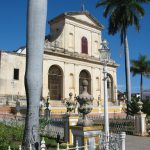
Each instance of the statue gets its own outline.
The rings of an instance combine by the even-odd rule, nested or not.
[[[137,101],[138,107],[139,109],[138,114],[142,114],[144,112],[141,111],[143,107],[143,103],[140,98],[138,102]]]
[[[69,99],[67,99],[65,103],[67,110],[68,115],[69,114],[72,113],[75,109],[76,104],[75,103],[72,99],[73,94],[70,92],[69,95]]]
[[[89,126],[93,124],[93,121],[89,120],[88,120],[86,115],[90,113],[92,111],[93,107],[93,99],[94,99],[92,95],[90,95],[87,91],[88,82],[87,80],[83,80],[82,86],[83,84],[83,90],[82,94],[81,94],[75,98],[77,99],[77,100],[80,105],[78,109],[79,113],[83,114],[82,115],[82,119],[79,119],[78,121],[78,125],[83,126]]]

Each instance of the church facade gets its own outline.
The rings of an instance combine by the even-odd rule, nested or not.
[[[85,78],[88,82],[88,92],[93,95],[94,99],[94,104],[96,107],[99,99],[103,103],[104,96],[103,79],[103,65],[99,60],[100,55],[98,50],[101,48],[102,38],[102,34],[103,26],[88,12],[84,11],[82,12],[72,12],[64,13],[56,17],[48,22],[50,26],[50,33],[45,39],[45,44],[43,60],[43,86],[42,95],[45,99],[49,95],[53,106],[61,106],[61,102],[65,99],[69,97],[69,92],[73,93],[73,96],[80,94],[82,91],[82,82]],[[19,96],[20,98],[25,97],[24,78],[25,70],[26,48],[24,47],[14,52],[0,51],[0,100],[4,102],[4,99],[15,99]],[[108,79],[107,84],[109,105],[117,105],[117,65],[113,59],[108,64]]]

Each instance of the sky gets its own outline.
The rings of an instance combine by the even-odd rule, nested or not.
[[[125,81],[124,54],[123,47],[121,51],[120,44],[120,39],[118,33],[114,36],[108,35],[108,29],[107,31],[108,24],[108,20],[103,17],[103,8],[96,8],[95,6],[98,0],[48,0],[48,8],[47,21],[64,12],[75,11],[80,11],[81,9],[82,1],[84,1],[85,9],[90,12],[93,16],[97,18],[100,23],[104,25],[104,29],[102,33],[102,37],[108,41],[111,52],[112,57],[119,65],[117,72],[118,89],[125,92]],[[22,46],[26,45],[26,24],[27,4],[27,0],[1,0],[0,5],[0,50],[8,50],[10,51],[15,50]],[[130,55],[130,59],[138,59],[139,54],[147,55],[148,59],[150,59],[150,37],[149,39],[150,33],[150,4],[148,5],[144,5],[145,11],[145,15],[140,21],[140,32],[137,33],[134,27],[130,27],[128,30],[128,36]],[[136,77],[132,77],[132,72],[131,75],[131,86],[132,92],[139,92],[140,78],[138,75]],[[145,89],[150,89],[150,79],[144,78],[143,84]],[[50,33],[49,32],[49,26],[47,22],[46,29],[46,34]]]

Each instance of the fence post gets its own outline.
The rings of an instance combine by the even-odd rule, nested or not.
[[[89,147],[90,150],[95,150],[96,146],[95,138],[93,137],[88,139]]]
[[[57,143],[57,150],[60,150],[59,143]]]
[[[32,145],[30,143],[29,149],[32,150]]]
[[[67,146],[66,150],[69,150],[69,145],[67,141]]]
[[[77,125],[78,120],[78,116],[65,116],[64,118],[65,122],[64,120],[65,124],[64,130],[65,136],[64,134],[65,138],[64,136],[65,142],[69,142],[69,144],[73,144],[73,135],[71,130],[70,127],[71,126]]]
[[[94,149],[96,150],[96,141],[94,139]]]
[[[121,132],[120,135],[120,146],[121,150],[125,150],[125,143],[126,133],[125,132]]]
[[[85,150],[88,150],[88,145],[86,140],[85,146]]]
[[[74,150],[79,150],[78,141],[76,139],[76,149]]]
[[[45,150],[46,147],[44,138],[43,136],[41,143],[41,150]]]

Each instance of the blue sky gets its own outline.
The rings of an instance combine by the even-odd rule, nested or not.
[[[27,0],[1,0],[0,9],[0,50],[14,50],[20,47],[25,45],[26,41],[26,14]],[[105,39],[109,42],[109,46],[111,49],[112,54],[112,58],[120,65],[118,68],[118,79],[117,77],[118,83],[118,89],[123,90],[125,90],[125,84],[124,63],[124,56],[123,47],[122,50],[122,55],[120,58],[120,42],[119,35],[112,36],[108,35],[107,25],[108,21],[108,20],[102,17],[103,9],[101,8],[95,8],[95,3],[96,5],[97,0],[84,0],[85,8],[102,23],[105,27],[105,28],[102,34],[104,39]],[[144,18],[142,18],[140,23],[141,25],[141,29],[139,33],[137,33],[133,27],[129,28],[128,32],[128,36],[130,53],[130,58],[133,59],[137,59],[139,54],[139,53],[147,55],[150,60],[150,37],[149,39],[150,33],[150,5],[145,5],[146,14]],[[80,11],[81,9],[81,4],[82,0],[48,0],[48,10],[47,21],[60,14],[61,13],[71,11]],[[139,86],[140,80],[139,76],[137,76],[133,78],[131,73],[131,78],[132,92],[138,92],[139,90]],[[146,89],[150,88],[150,79],[148,79],[144,78],[144,89]],[[49,30],[49,28],[48,23],[46,29],[46,34],[48,34]]]

